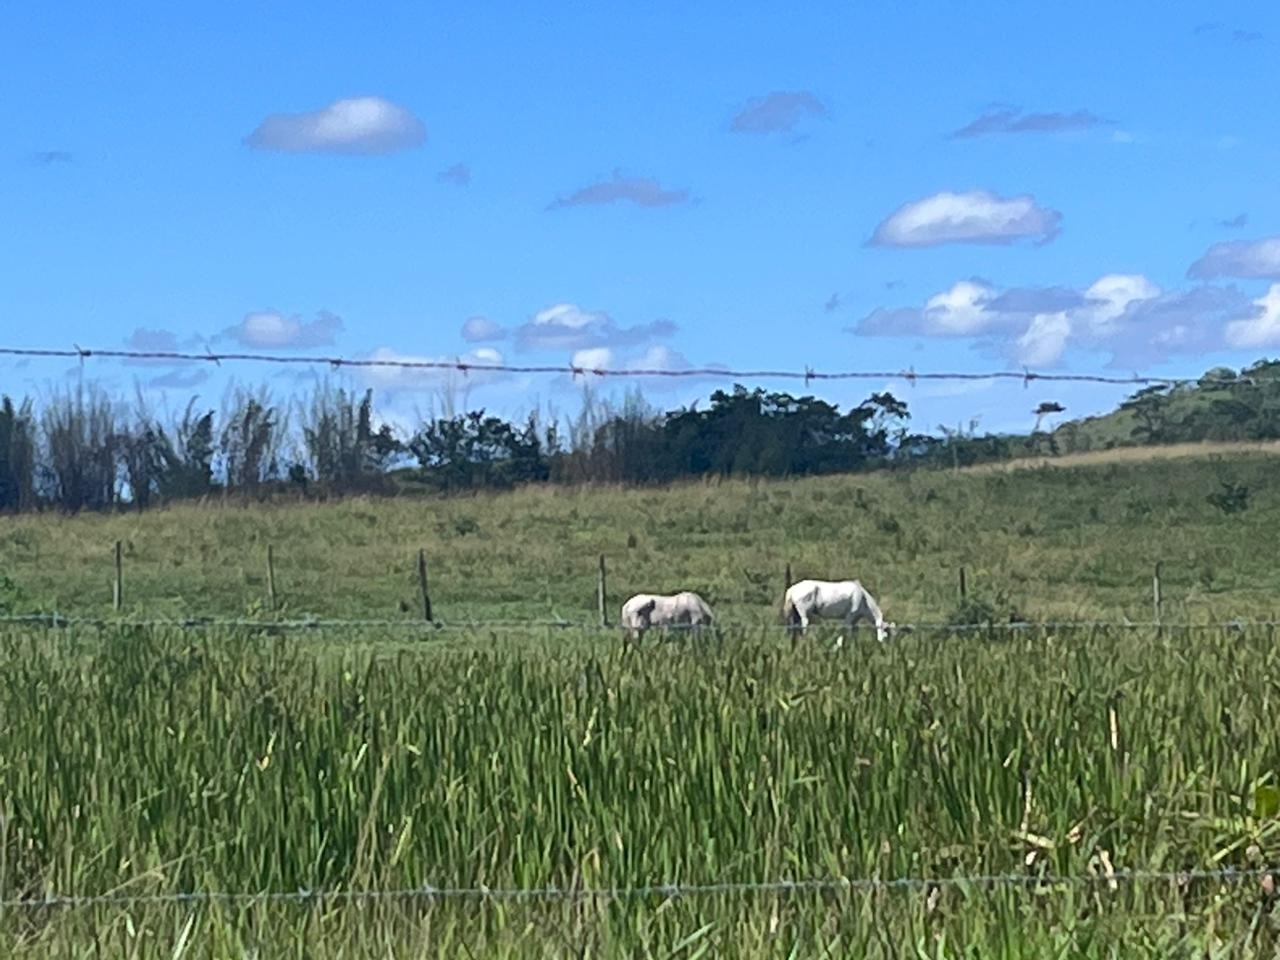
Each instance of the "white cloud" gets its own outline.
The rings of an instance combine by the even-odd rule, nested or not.
[[[314,321],[307,322],[296,316],[287,316],[276,311],[253,311],[244,317],[241,322],[224,330],[222,336],[247,347],[302,349],[334,344],[336,335],[344,328],[340,316],[321,310]]]
[[[589,371],[610,369],[613,359],[613,353],[608,347],[596,347],[574,351],[570,362],[573,367]]]
[[[1031,195],[1003,198],[984,189],[960,193],[942,192],[903,205],[878,225],[870,241],[875,246],[904,247],[924,247],[950,243],[1008,244],[1029,238],[1043,243],[1053,239],[1060,229],[1061,215],[1058,211],[1038,206]]]
[[[1242,348],[1280,345],[1280,283],[1272,284],[1264,295],[1253,302],[1258,312],[1251,318],[1238,320],[1228,323],[1226,327],[1226,340],[1231,346]]]
[[[629,361],[626,365],[626,369],[636,371],[658,371],[663,372],[689,369],[691,365],[681,353],[665,345],[656,344],[651,346],[641,355]]]
[[[973,281],[960,281],[948,290],[935,295],[926,302],[924,313],[927,322],[938,332],[944,334],[969,335],[983,330],[991,324],[991,316],[985,308],[994,295],[994,291],[986,285]]]
[[[350,154],[385,154],[416,147],[426,140],[426,130],[421,121],[405,108],[380,97],[365,96],[337,100],[321,109],[300,113],[278,113],[269,115],[244,141],[251,148],[295,153],[304,152]]]
[[[1280,236],[1274,236],[1255,241],[1230,241],[1213,244],[1204,255],[1192,264],[1188,271],[1188,277],[1195,279],[1206,279],[1222,277],[1280,279]]]
[[[384,366],[360,367],[360,373],[369,386],[387,393],[464,388],[485,385],[500,381],[506,376],[503,372],[483,369],[488,366],[501,365],[505,358],[498,350],[488,347],[481,347],[462,355],[453,357],[437,356],[433,357],[400,353],[388,347],[380,347],[371,353],[367,359],[390,363],[439,363],[448,365],[441,367]],[[457,365],[467,366],[466,370],[459,369]]]
[[[927,299],[923,307],[878,308],[848,330],[863,336],[965,337],[985,350],[997,352],[1026,366],[1043,367],[1058,364],[1069,347],[1109,351],[1113,365],[1157,363],[1177,353],[1191,354],[1224,347],[1224,333],[1255,343],[1269,342],[1268,318],[1271,314],[1262,300],[1255,303],[1263,312],[1249,320],[1249,302],[1233,287],[1203,286],[1167,293],[1141,274],[1107,274],[1080,292],[1064,288],[1028,288],[999,291],[983,281],[965,280]]]
[[[630,327],[620,327],[606,312],[586,310],[575,304],[566,302],[553,305],[535,314],[532,320],[520,326],[515,332],[517,347],[523,350],[579,350],[597,347],[620,347],[641,344],[654,339],[672,335],[677,328],[670,321],[660,320]]]
[[[1056,365],[1060,361],[1072,331],[1071,321],[1066,312],[1036,315],[1027,329],[1016,341],[1015,356],[1018,361],[1026,366],[1043,367]]]
[[[1116,320],[1123,316],[1131,303],[1155,298],[1161,294],[1160,287],[1141,274],[1109,274],[1100,278],[1084,291],[1085,303],[1078,311],[1080,317],[1096,336],[1106,336],[1111,330]]]
[[[482,316],[471,316],[464,322],[461,332],[463,339],[469,342],[495,341],[505,339],[508,334],[505,328],[489,318]]]

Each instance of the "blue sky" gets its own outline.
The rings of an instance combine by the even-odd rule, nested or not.
[[[940,370],[1018,369],[1196,374],[1217,363],[1239,366],[1280,350],[1280,197],[1274,186],[1280,116],[1266,106],[1276,82],[1280,11],[1268,4],[827,4],[383,5],[372,11],[339,4],[60,5],[7,4],[0,13],[0,215],[0,338],[5,346],[156,346],[532,362],[578,359],[614,367],[703,365]],[[1075,415],[1109,407],[1123,389],[923,386],[891,380],[818,389],[843,404],[888,385],[910,403],[919,427],[979,419],[980,429],[1026,429],[1038,401],[1058,399]],[[289,392],[298,381],[258,367],[145,366],[89,361],[84,370],[114,389],[217,398],[231,376]],[[576,387],[563,378],[471,378],[463,402],[514,413],[544,401],[572,408]],[[439,376],[370,375],[382,409],[401,420],[441,402]],[[0,391],[38,392],[64,381],[66,362],[0,364]],[[711,384],[639,381],[654,403],[668,405],[705,395]]]

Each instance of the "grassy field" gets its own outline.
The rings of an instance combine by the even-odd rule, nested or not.
[[[899,621],[955,615],[955,567],[966,565],[972,596],[1040,618],[1150,616],[1150,566],[1163,560],[1170,621],[1270,616],[1277,582],[1269,552],[1280,515],[1266,457],[1213,461],[1182,460],[984,475],[946,473],[697,485],[666,491],[534,490],[498,497],[266,506],[190,506],[134,516],[14,518],[0,527],[0,564],[15,608],[109,615],[112,541],[124,540],[128,614],[262,616],[266,544],[275,545],[284,613],[413,619],[416,548],[428,549],[436,605],[442,618],[593,616],[596,554],[610,556],[613,607],[632,589],[704,590],[729,626],[718,641],[653,643],[628,653],[608,634],[535,628],[426,632],[370,627],[275,635],[269,627],[200,630],[0,626],[0,896],[439,887],[620,887],[833,877],[1022,876],[1026,884],[838,892],[763,892],[589,900],[166,903],[0,908],[0,954],[30,957],[1132,957],[1275,956],[1280,928],[1270,887],[1255,879],[1105,883],[1106,871],[1241,868],[1280,862],[1280,825],[1269,806],[1280,758],[1280,650],[1274,629],[1047,629],[905,636],[883,646],[862,635],[833,652],[828,631],[792,648],[775,627],[782,575],[860,575]],[[1246,509],[1227,512],[1207,501],[1227,483],[1248,489]],[[1035,882],[1045,875],[1099,876],[1084,887]]]
[[[3,890],[8,897],[71,891],[140,894],[196,889],[260,891],[463,886],[593,888],[672,882],[689,884],[832,876],[1104,875],[1105,868],[1169,870],[1277,862],[1280,822],[1253,818],[1255,789],[1271,780],[1280,756],[1280,729],[1274,721],[1280,651],[1272,631],[1026,633],[1012,638],[907,638],[889,647],[867,642],[837,654],[741,634],[708,648],[668,642],[630,655],[591,636],[462,637],[427,655],[374,632],[307,644],[240,631],[200,635],[115,629],[4,633]],[[1040,886],[814,894],[751,894],[577,904],[538,901],[300,905],[139,906],[7,912],[0,920],[5,955],[91,955],[94,936],[107,956],[170,956],[186,929],[190,956],[1162,956],[1216,943],[1271,949],[1278,941],[1260,883],[1157,882],[1078,888]]]
[[[1280,497],[1270,456],[1120,463],[1088,469],[1046,469],[975,475],[940,471],[782,481],[691,484],[668,490],[542,489],[450,499],[407,498],[266,506],[190,505],[139,514],[70,517],[24,516],[4,520],[0,530],[0,570],[18,586],[17,608],[110,614],[113,542],[123,540],[126,612],[136,615],[258,615],[266,599],[266,546],[275,546],[279,595],[287,616],[414,618],[417,610],[416,550],[426,549],[437,617],[444,620],[545,617],[594,618],[598,554],[609,558],[611,614],[631,592],[693,589],[703,593],[726,623],[776,622],[787,563],[798,577],[860,577],[895,621],[945,619],[956,605],[958,567],[965,566],[972,594],[1036,619],[1150,618],[1153,564],[1163,561],[1168,618],[1177,621],[1272,616],[1280,580],[1268,546],[1280,531]],[[1225,482],[1249,488],[1247,510],[1228,514],[1207,501]]]

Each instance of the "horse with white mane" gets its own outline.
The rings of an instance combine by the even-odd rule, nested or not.
[[[797,581],[787,588],[784,598],[783,615],[789,625],[804,632],[812,619],[840,619],[849,627],[862,620],[869,620],[875,624],[878,641],[886,641],[895,625],[886,621],[879,606],[858,580],[835,581],[807,580]]]
[[[646,629],[676,626],[688,628],[696,632],[703,627],[711,627],[713,620],[711,608],[698,594],[690,591],[683,591],[673,595],[638,594],[628,599],[622,606],[619,625],[629,631],[632,639],[638,641]]]

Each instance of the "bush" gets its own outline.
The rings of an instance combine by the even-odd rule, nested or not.
[[[1224,481],[1220,483],[1221,489],[1206,496],[1206,501],[1227,515],[1243,512],[1248,509],[1251,493],[1249,487]]]

